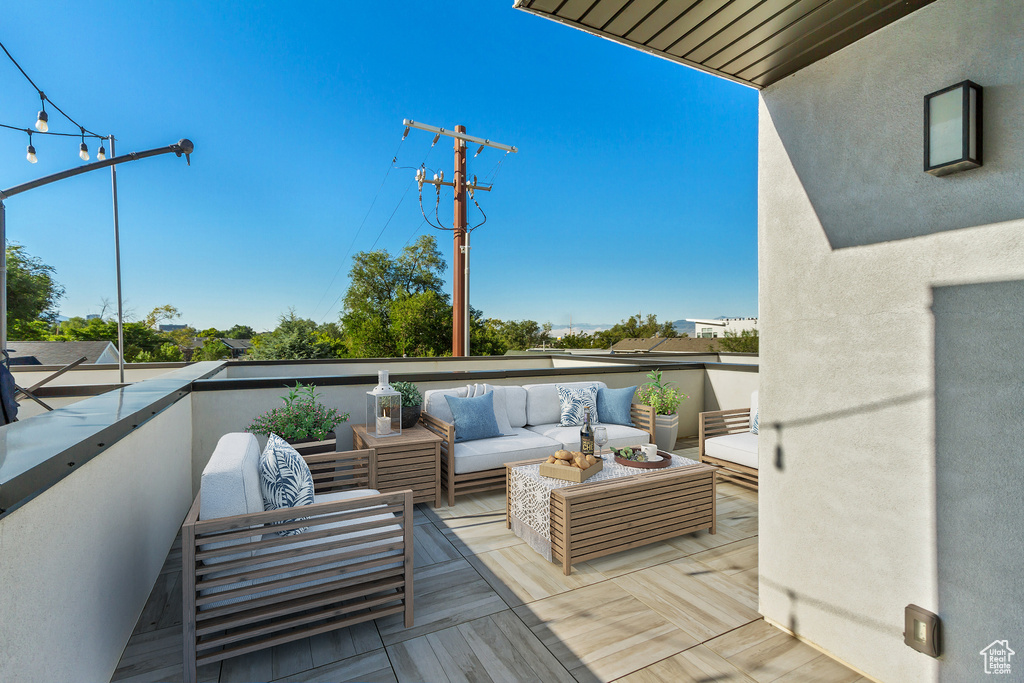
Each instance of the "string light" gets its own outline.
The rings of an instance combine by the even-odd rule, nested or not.
[[[49,119],[45,103],[49,101],[53,108],[72,124],[80,129],[79,136],[81,140],[79,155],[84,162],[89,160],[89,151],[85,140],[87,136],[101,141],[96,157],[101,161],[106,160],[106,151],[102,144],[109,136],[102,136],[84,127],[75,120],[55,103],[47,97],[4,45],[0,42],[0,49],[20,72],[37,93],[40,99],[40,109],[37,114],[37,119],[34,125],[35,131],[39,134],[69,137],[76,137],[73,133],[49,132]],[[31,163],[38,163],[31,137],[32,131],[26,128],[0,123],[0,128],[23,131],[29,134],[29,142],[26,157]]]
[[[83,161],[88,161],[90,158],[87,146],[85,142],[85,132],[83,127],[82,130],[82,141],[80,145],[80,149],[79,156]]]
[[[27,130],[28,134],[29,142],[27,149],[26,159],[31,163],[35,164],[38,160],[36,155],[36,151],[32,143],[32,132]]]
[[[37,120],[35,124],[37,131],[44,133],[48,131],[48,115],[45,109],[45,95],[40,91],[41,109],[37,115]]]

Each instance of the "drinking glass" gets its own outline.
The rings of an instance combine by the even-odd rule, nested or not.
[[[607,430],[605,427],[599,426],[594,429],[594,438],[598,448],[598,458],[603,450],[603,448],[609,441]]]

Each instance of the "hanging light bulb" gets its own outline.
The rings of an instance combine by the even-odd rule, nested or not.
[[[32,143],[31,131],[28,131],[29,143],[27,149],[26,159],[31,163],[37,163],[38,160],[36,155],[36,151]]]
[[[45,109],[45,95],[40,91],[41,109],[38,113],[35,125],[36,130],[44,133],[48,131],[48,115]]]
[[[97,160],[101,161],[106,159],[106,152],[101,140],[99,148],[97,152]]]
[[[88,152],[88,148],[85,142],[84,137],[84,128],[80,127],[81,132],[82,136],[82,141],[80,145],[80,149],[79,156],[83,161],[88,161],[90,157]]]

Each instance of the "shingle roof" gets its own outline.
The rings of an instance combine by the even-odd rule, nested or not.
[[[612,346],[613,351],[619,352],[628,351],[649,351],[663,341],[665,338],[655,337],[650,338],[629,338],[621,340]]]
[[[666,339],[653,350],[657,353],[666,352],[709,352],[713,350],[718,340],[713,338],[677,337]]]
[[[93,364],[109,349],[115,360],[118,354],[111,341],[8,341],[8,351],[10,355],[10,364],[15,365],[49,365],[60,366],[69,364],[82,357],[86,357],[86,363]]]
[[[230,348],[234,349],[249,350],[252,346],[252,342],[248,339],[239,339],[221,338],[220,341]]]

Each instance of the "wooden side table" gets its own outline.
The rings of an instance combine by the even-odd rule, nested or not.
[[[412,489],[414,502],[433,503],[435,507],[441,507],[440,445],[443,439],[419,424],[410,429],[403,429],[400,435],[380,437],[367,434],[365,424],[352,426],[354,449],[373,448],[376,452],[376,489],[382,492],[407,489]]]

